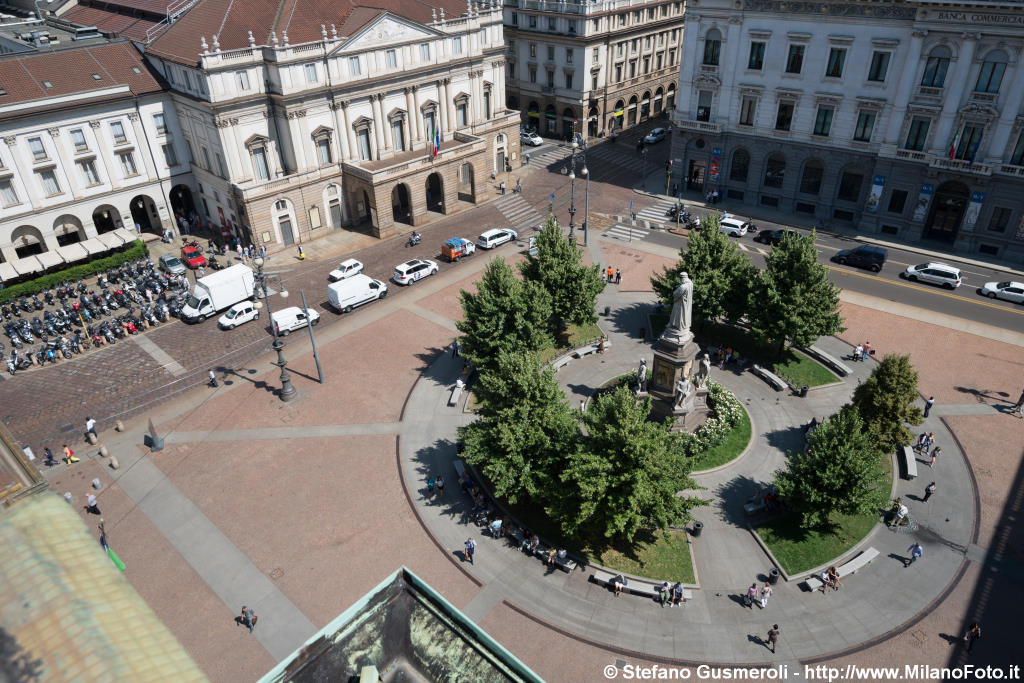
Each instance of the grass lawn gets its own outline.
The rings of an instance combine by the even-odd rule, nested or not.
[[[685,531],[670,531],[668,535],[657,534],[647,542],[636,543],[628,549],[609,548],[595,558],[596,562],[610,569],[634,575],[658,580],[679,581],[686,583],[695,583],[695,578]]]
[[[727,463],[740,455],[749,443],[752,430],[751,422],[745,408],[740,420],[726,436],[723,442],[717,446],[699,455],[695,461],[693,467],[694,472],[711,469]]]
[[[834,533],[825,534],[804,529],[796,515],[787,515],[777,518],[757,527],[756,532],[769,548],[787,573],[791,575],[812,569],[837,558],[865,537],[878,521],[878,514],[859,516],[832,514],[832,520],[837,524]]]
[[[814,387],[837,382],[838,378],[830,370],[804,354],[788,348],[783,356],[783,360],[774,362],[774,372],[797,387],[803,386]]]
[[[556,341],[555,346],[538,352],[541,363],[546,363],[556,358],[571,349],[596,342],[601,338],[602,332],[596,323],[580,326],[570,323],[565,332]]]

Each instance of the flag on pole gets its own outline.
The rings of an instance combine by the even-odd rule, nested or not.
[[[950,147],[948,156],[951,160],[955,158],[955,154],[963,133],[963,126],[957,132]]]
[[[436,157],[439,152],[440,142],[440,135],[439,130],[435,125],[434,130],[432,149],[432,157]]]

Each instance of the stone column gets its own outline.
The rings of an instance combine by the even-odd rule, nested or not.
[[[373,134],[376,144],[377,150],[374,154],[375,158],[379,159],[381,150],[385,148],[383,133],[384,121],[382,111],[381,95],[377,94],[371,94],[371,100],[373,120]]]
[[[145,142],[149,137],[141,123],[140,117],[137,112],[130,112],[128,115],[136,140],[136,148],[141,158],[141,165],[139,170],[144,174],[147,180],[159,178],[159,176],[156,170],[155,162],[149,155],[150,146]]]
[[[966,92],[971,92],[975,84],[968,81],[977,43],[980,38],[980,33],[965,33],[958,58],[953,73],[947,73],[944,85],[944,100],[942,109],[931,146],[932,153],[939,154],[946,154],[951,141],[952,130],[962,101]]]
[[[1001,86],[1004,101],[999,118],[986,151],[985,160],[994,163],[1000,163],[1013,151],[1009,139],[1024,97],[1024,87],[1020,87],[1022,67],[1019,58],[1004,76]]]
[[[59,129],[54,127],[47,129],[56,151],[57,160],[59,163],[57,170],[62,170],[70,192],[74,198],[78,199],[83,185],[78,176],[74,163],[68,156],[61,142]],[[138,138],[140,144],[145,138]],[[26,184],[29,179],[24,177]]]
[[[728,21],[726,53],[723,57],[723,64],[738,65],[740,43],[742,43],[741,34],[741,17],[730,17]],[[717,121],[724,123],[729,122],[729,110],[735,100],[736,88],[734,79],[721,77],[722,84],[719,88],[717,95],[718,99],[717,106]],[[720,75],[725,67],[720,67]],[[653,113],[653,102],[650,109]]]
[[[229,129],[228,135],[230,136],[229,144],[225,145],[226,149],[226,163],[228,164],[229,176],[233,178],[247,177],[247,171],[240,155],[244,147],[243,143],[238,139],[238,118],[233,118],[225,121]]]
[[[919,83],[919,67],[923,38],[927,35],[927,31],[913,31],[909,53],[903,67],[895,93],[895,99],[890,112],[887,130],[882,144],[899,146],[900,142],[899,137],[909,100]],[[890,64],[890,73],[891,73],[895,64]]]
[[[407,114],[405,124],[406,146],[407,150],[412,148],[417,137],[416,133],[415,106],[412,87],[406,87],[404,90]]]
[[[342,123],[343,127],[342,134],[344,138],[348,141],[348,159],[353,160],[358,159],[358,147],[355,137],[355,133],[351,125],[348,112],[348,103],[343,101],[339,105],[342,112]]]
[[[686,118],[690,118],[693,114],[691,106],[693,83],[700,68],[697,55],[701,29],[700,24],[700,15],[687,13],[683,33],[683,39],[680,78],[677,86],[676,99],[676,108]],[[628,97],[623,97],[624,101],[628,101]]]
[[[417,85],[411,86],[413,107],[410,112],[410,116],[413,122],[415,133],[415,142],[422,142],[425,134],[423,130],[424,126],[420,109],[419,93],[419,89]]]
[[[492,112],[495,113],[504,111],[506,106],[506,89],[505,77],[506,63],[502,61],[498,61],[495,67],[494,88],[492,88]]]
[[[335,140],[337,144],[338,162],[347,160],[349,153],[349,144],[344,123],[338,109],[342,108],[341,103],[332,101],[329,106],[332,111],[332,116],[335,126]]]
[[[437,80],[438,100],[438,110],[439,120],[436,125],[440,125],[441,132],[445,133],[449,130],[448,123],[448,109],[446,103],[446,94],[447,90],[444,79]]]
[[[107,161],[106,154],[99,131],[102,125],[100,121],[91,120],[89,123],[90,127],[93,131],[93,135],[96,141],[97,149],[97,153],[96,157],[104,175],[103,181],[109,183],[112,189],[116,186]],[[91,237],[96,235],[95,229],[93,229],[93,234],[87,236]],[[27,176],[21,174],[23,178]]]
[[[307,139],[303,129],[302,120],[305,114],[304,110],[288,112],[287,117],[289,134],[293,142],[295,153],[296,170],[301,171],[309,168],[307,156]]]
[[[454,130],[456,126],[456,122],[450,87],[450,79],[447,78],[443,79],[444,89],[444,108],[447,113],[447,126],[445,130],[450,131]]]

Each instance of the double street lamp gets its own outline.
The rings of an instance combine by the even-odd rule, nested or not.
[[[575,228],[574,217],[576,212],[575,203],[575,187],[577,156],[582,154],[579,144],[574,136],[571,146],[572,152],[570,164],[569,176],[571,183],[571,192],[569,212],[570,220],[568,239],[575,240]],[[584,223],[583,224],[586,244],[587,228],[587,220],[589,216],[589,173],[584,156],[580,173],[586,180],[586,203]]]
[[[272,363],[280,368],[281,372],[280,376],[281,386],[279,397],[281,401],[288,402],[297,397],[297,391],[292,384],[290,375],[287,371],[286,362],[283,356],[284,343],[279,337],[277,327],[273,320],[267,283],[269,276],[265,274],[263,268],[266,261],[261,257],[257,257],[253,261],[257,268],[255,278],[257,285],[257,298],[262,292],[262,298],[266,301],[267,313],[274,339],[272,346],[277,355],[277,361]],[[282,298],[286,298],[288,294],[283,285],[280,294]],[[258,300],[255,305],[258,309],[262,307],[262,303]]]

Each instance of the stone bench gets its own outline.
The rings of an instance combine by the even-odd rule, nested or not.
[[[859,554],[855,557],[837,568],[837,572],[840,578],[846,577],[855,573],[870,563],[879,555],[879,551],[872,547]],[[807,578],[803,583],[811,592],[820,589],[823,585],[821,580],[816,576],[812,576]]]
[[[466,469],[464,463],[459,459],[453,459],[453,465],[455,470],[458,475],[456,481],[462,481],[466,474]]]
[[[914,480],[917,476],[917,463],[915,455],[911,447],[909,446],[902,446],[898,452],[904,466],[907,480]]]
[[[560,370],[563,367],[569,364],[572,360],[572,354],[567,354],[552,361],[551,366],[556,372]]]
[[[750,370],[763,379],[777,391],[782,391],[788,388],[788,384],[775,374],[763,367],[755,363]]]
[[[850,367],[845,364],[839,359],[816,346],[812,345],[803,350],[834,370],[842,376],[846,376],[850,375],[852,371]]]
[[[644,581],[633,578],[627,578],[628,582],[623,589],[623,591],[638,595],[655,599],[659,599],[661,582],[653,583],[649,581]],[[590,578],[597,584],[612,587],[613,579],[619,574],[596,568]],[[683,602],[691,600],[693,596],[692,590],[683,588]]]
[[[577,565],[576,561],[569,557],[563,559],[556,556],[554,559],[555,566],[568,573],[576,569]],[[534,555],[547,564],[548,554],[551,548],[541,543],[534,551]]]
[[[457,406],[463,390],[463,388],[457,385],[452,388],[450,396],[448,400],[448,406]]]
[[[595,343],[580,348],[573,352],[572,356],[576,358],[581,358],[588,355],[596,353],[599,351],[600,343]],[[611,342],[606,340],[605,345],[606,350],[611,347]]]

